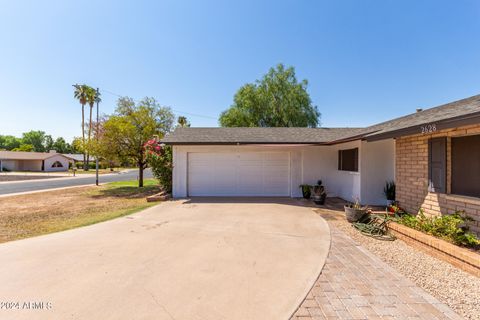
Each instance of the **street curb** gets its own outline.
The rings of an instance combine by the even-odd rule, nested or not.
[[[38,190],[22,192],[6,194],[2,194],[1,193],[0,198],[23,195],[39,193],[46,192],[62,190],[69,189],[84,187],[92,186],[96,186],[94,182],[93,184],[89,184],[73,186],[63,187],[47,189]],[[100,183],[99,186],[106,184],[107,183]]]

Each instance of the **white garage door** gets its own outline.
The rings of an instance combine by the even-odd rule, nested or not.
[[[288,152],[226,152],[224,153],[188,153],[188,196],[290,196],[290,156]]]

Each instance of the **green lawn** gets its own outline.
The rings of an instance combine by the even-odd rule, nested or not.
[[[138,181],[114,182],[98,187],[93,186],[45,192],[0,198],[0,242],[4,242],[19,239],[85,226],[131,214],[155,205],[157,203],[147,203],[145,198],[160,191],[157,181],[153,179],[146,179],[144,188],[137,188]]]

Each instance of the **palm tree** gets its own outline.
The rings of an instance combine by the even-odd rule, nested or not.
[[[179,116],[177,122],[180,127],[190,127],[190,124],[185,116]]]
[[[97,104],[101,102],[100,93],[92,87],[88,87],[87,96],[87,101],[90,107],[89,120],[88,141],[88,146],[90,147],[91,138],[92,126],[92,113],[95,102]],[[87,170],[89,167],[89,160],[90,153],[89,155],[89,151],[87,148],[87,155],[86,159],[87,163]]]
[[[73,85],[75,89],[74,92],[74,98],[78,100],[82,106],[82,149],[86,146],[85,145],[85,122],[84,107],[87,102],[87,97],[89,89],[88,85],[83,84],[83,85],[82,85],[77,84]],[[83,153],[83,158],[84,170],[86,170],[86,157],[85,152],[83,149],[82,151]]]

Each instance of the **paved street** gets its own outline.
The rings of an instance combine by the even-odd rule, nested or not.
[[[9,183],[0,183],[0,195],[10,194],[33,191],[43,190],[66,187],[94,184],[95,182],[95,176],[88,175],[87,177],[80,175],[75,177],[57,178],[32,181],[17,181]],[[99,179],[100,183],[120,181],[136,180],[138,177],[138,170],[129,170],[125,172],[112,174],[100,175]],[[151,178],[152,176],[151,172],[148,168],[144,173],[144,178]]]

